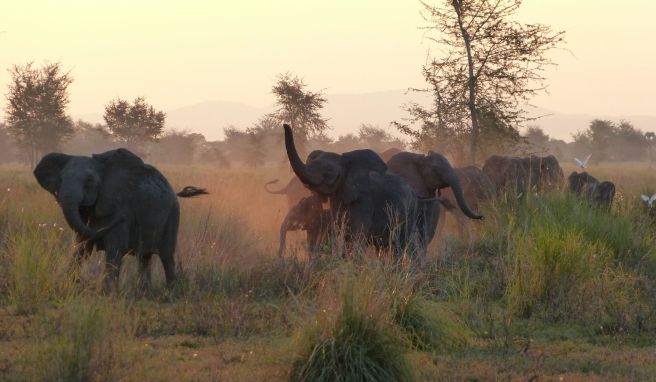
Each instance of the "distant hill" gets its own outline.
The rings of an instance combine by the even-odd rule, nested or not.
[[[366,123],[376,125],[399,137],[399,132],[389,126],[392,120],[403,120],[407,115],[401,107],[411,101],[426,105],[431,101],[425,95],[414,93],[407,93],[403,90],[390,90],[369,93],[347,94],[328,94],[324,114],[329,120],[329,124],[332,128],[329,132],[329,136],[336,137],[349,133],[355,133],[361,124]],[[253,124],[262,116],[274,110],[274,106],[264,107],[257,107],[238,102],[222,101],[208,101],[167,111],[167,127],[201,133],[209,140],[223,139],[223,128],[233,125],[239,128],[244,128]],[[656,131],[656,116],[635,116],[631,115],[621,116],[577,114],[567,114],[538,108],[530,111],[531,115],[544,115],[546,116],[528,124],[542,127],[551,137],[571,142],[573,133],[587,128],[591,120],[597,118],[618,121],[622,119],[629,121],[642,131]],[[101,114],[87,114],[74,117],[93,122],[102,122]]]

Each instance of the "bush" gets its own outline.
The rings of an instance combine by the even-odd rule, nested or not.
[[[388,293],[379,289],[380,277],[369,278],[348,274],[336,282],[341,285],[338,298],[333,301],[335,306],[321,309],[313,322],[300,332],[300,340],[296,347],[300,350],[290,375],[290,381],[412,381],[413,377],[409,364],[405,357],[406,341],[393,321],[390,298]]]
[[[394,318],[398,324],[408,335],[414,347],[419,350],[435,351],[441,353],[448,353],[463,350],[471,341],[472,333],[466,325],[444,304],[437,303],[420,296],[415,292],[402,298],[398,302]]]
[[[522,317],[539,316],[553,321],[570,320],[599,324],[604,321],[606,325],[622,330],[639,326],[644,317],[652,315],[656,308],[650,295],[654,281],[656,257],[653,251],[653,237],[645,227],[634,222],[631,215],[620,215],[591,206],[568,194],[554,194],[549,196],[527,198],[524,205],[499,205],[496,213],[497,221],[487,225],[484,234],[484,240],[495,243],[500,264],[502,286],[507,309],[514,315]]]

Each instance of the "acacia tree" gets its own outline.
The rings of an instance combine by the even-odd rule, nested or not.
[[[323,108],[326,101],[323,91],[318,91],[314,92],[306,89],[307,86],[302,79],[289,73],[280,75],[272,89],[273,94],[276,96],[278,109],[269,116],[277,120],[281,123],[285,122],[290,124],[294,129],[295,135],[301,143],[306,142],[310,138],[323,135],[328,127],[327,123],[328,119],[322,117],[320,112]]]
[[[523,111],[524,104],[538,92],[545,89],[543,70],[554,63],[545,55],[549,50],[558,46],[564,39],[564,32],[553,32],[550,27],[540,24],[522,24],[511,19],[523,0],[442,0],[440,5],[434,6],[422,1],[424,16],[429,25],[426,29],[437,34],[428,37],[446,51],[444,57],[434,59],[423,68],[424,76],[430,87],[423,91],[431,91],[434,96],[433,110],[427,110],[414,104],[408,108],[411,115],[410,121],[423,123],[419,131],[414,131],[406,125],[400,125],[401,130],[417,137],[445,136],[469,140],[469,161],[475,162],[482,129],[494,127],[501,133],[518,138],[517,126],[528,119]],[[483,119],[497,121],[493,126],[482,124]]]
[[[6,116],[7,129],[14,138],[18,146],[25,151],[31,165],[34,165],[38,158],[48,152],[57,150],[62,142],[74,132],[72,120],[65,112],[69,102],[68,87],[73,81],[68,72],[63,74],[60,63],[45,64],[42,68],[34,68],[32,62],[23,66],[14,65],[9,71],[12,79],[7,97]]]
[[[144,97],[137,97],[131,105],[129,101],[118,98],[110,102],[105,108],[104,119],[110,132],[121,143],[143,155],[145,150],[145,143],[156,141],[163,132],[166,114],[164,112],[155,110],[153,106],[148,104]]]

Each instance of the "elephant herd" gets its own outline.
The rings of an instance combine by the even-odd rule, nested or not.
[[[461,223],[468,219],[483,219],[477,211],[481,204],[503,190],[515,192],[520,196],[529,192],[557,189],[563,181],[562,169],[554,156],[521,158],[494,156],[487,159],[482,169],[473,166],[454,168],[444,156],[432,151],[425,155],[391,149],[380,154],[368,149],[356,150],[340,154],[318,150],[312,151],[304,162],[300,159],[295,146],[292,128],[283,124],[286,154],[296,176],[281,190],[273,191],[268,188],[275,180],[264,185],[268,192],[286,195],[291,208],[280,227],[280,255],[284,253],[286,233],[291,230],[304,230],[307,234],[308,251],[312,257],[334,228],[341,229],[347,243],[362,240],[376,247],[389,250],[398,258],[407,254],[410,258],[422,256],[436,233],[443,209],[453,214]],[[33,171],[38,183],[55,197],[69,226],[75,231],[77,240],[75,259],[79,262],[95,249],[106,251],[106,286],[116,285],[122,257],[129,253],[138,257],[142,283],[149,283],[147,269],[153,253],[160,256],[169,286],[175,279],[175,251],[180,213],[177,197],[191,197],[208,193],[204,189],[188,186],[176,194],[166,179],[157,169],[126,149],[117,149],[87,157],[53,153],[44,156]],[[570,190],[602,205],[611,205],[615,190],[612,182],[600,182],[588,174],[573,173],[569,180]]]
[[[307,234],[307,249],[310,256],[316,254],[321,243],[335,223],[346,224],[343,228],[348,236],[365,238],[370,244],[391,249],[397,256],[403,253],[422,254],[438,230],[442,210],[453,214],[461,227],[470,219],[482,219],[476,211],[483,202],[490,200],[499,193],[505,192],[520,198],[530,192],[545,192],[560,189],[564,181],[564,174],[556,157],[552,155],[545,156],[513,157],[493,155],[486,160],[482,169],[475,166],[454,168],[443,155],[432,151],[425,155],[390,149],[378,154],[370,150],[358,150],[342,154],[314,151],[303,164],[295,150],[291,127],[285,125],[285,145],[295,175],[283,189],[273,191],[266,187],[277,180],[265,184],[266,192],[286,195],[290,208],[280,227],[279,255],[284,254],[287,231],[304,230]],[[581,173],[573,172],[569,178],[569,190],[598,205],[608,207],[613,201],[615,190],[613,182],[600,182],[586,172]],[[326,202],[331,207],[324,209]],[[393,233],[389,227],[396,227]]]

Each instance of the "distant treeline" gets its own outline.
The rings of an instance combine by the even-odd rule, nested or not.
[[[185,131],[167,131],[156,141],[144,143],[137,151],[151,162],[166,164],[215,164],[224,167],[256,167],[284,165],[287,160],[280,126],[275,120],[265,118],[250,128],[241,129],[230,127],[224,129],[225,139],[217,141],[208,141],[202,134]],[[605,120],[593,120],[587,129],[575,134],[573,143],[550,138],[540,127],[530,127],[513,147],[490,147],[487,151],[516,155],[552,153],[562,160],[571,160],[575,157],[583,158],[592,153],[592,161],[650,161],[656,159],[656,138],[653,132],[644,133],[626,121],[616,123]],[[357,132],[332,139],[324,135],[314,136],[301,144],[306,154],[315,149],[339,152],[368,148],[378,152],[391,148],[407,149],[406,143],[377,126],[364,123]],[[105,125],[89,123],[81,120],[74,123],[74,132],[60,144],[60,150],[70,154],[87,155],[125,146],[124,142],[116,139]],[[4,125],[0,124],[0,163],[29,163],[29,157],[20,150]]]
[[[142,143],[139,147],[129,147],[153,163],[190,165],[188,164],[216,164],[224,167],[235,166],[261,167],[266,166],[277,166],[287,162],[287,158],[285,152],[281,126],[273,120],[264,119],[253,127],[242,129],[230,127],[224,129],[225,139],[217,141],[208,141],[202,134],[185,131],[166,131],[155,141]],[[355,134],[348,134],[333,140],[324,135],[312,137],[301,144],[306,154],[315,149],[320,149],[341,152],[364,148],[369,148],[381,152],[391,147],[404,148],[404,142],[392,136],[383,129],[373,125],[363,124]],[[74,123],[74,132],[59,144],[59,150],[68,154],[87,155],[126,146],[123,141],[115,138],[105,125],[89,123],[81,120]],[[30,163],[29,153],[21,149],[4,125],[0,124],[0,163]]]

